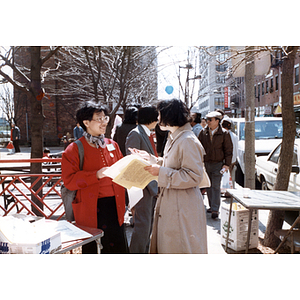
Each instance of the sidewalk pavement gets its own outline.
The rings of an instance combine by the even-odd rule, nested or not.
[[[21,152],[17,153],[9,154],[8,150],[5,148],[0,148],[0,160],[22,159],[29,159],[30,157],[31,151],[31,147],[21,146],[20,148]],[[63,146],[56,146],[54,147],[46,147],[50,150],[50,154],[56,153],[64,150]]]
[[[227,254],[225,251],[225,246],[221,244],[221,214],[219,214],[219,218],[213,220],[210,213],[206,213],[207,234],[207,238],[208,254]],[[266,228],[268,218],[269,210],[259,210],[258,214],[259,218],[259,230],[258,234],[259,238],[263,238]],[[129,244],[132,235],[133,227],[129,226],[126,226],[126,233]],[[203,199],[205,207],[209,208],[207,195],[205,194]],[[232,249],[228,249],[228,253],[242,253],[240,252],[236,252]],[[283,228],[289,228],[290,225],[284,222]],[[125,224],[131,220],[125,218]],[[242,188],[238,185],[235,186],[238,189]],[[226,200],[226,198],[222,197],[222,201]],[[221,212],[222,203],[221,202],[220,211]]]

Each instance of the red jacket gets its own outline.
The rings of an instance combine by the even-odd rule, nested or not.
[[[98,170],[105,166],[110,166],[123,157],[117,143],[110,139],[105,139],[106,144],[113,144],[115,150],[109,151],[107,148],[103,149],[91,147],[87,142],[83,136],[80,140],[82,142],[84,149],[84,157],[83,170],[80,170],[79,165],[79,159],[78,148],[76,144],[72,143],[67,147],[62,156],[62,178],[65,186],[70,190],[77,190],[76,198],[73,202],[73,206],[74,216],[77,224],[95,228],[97,227],[97,200],[103,179],[98,179],[96,175]],[[116,201],[119,225],[121,226],[124,222],[125,206],[125,189],[117,184],[112,183]],[[105,180],[106,184],[111,179],[106,178]],[[101,153],[103,153],[104,158],[101,157]]]

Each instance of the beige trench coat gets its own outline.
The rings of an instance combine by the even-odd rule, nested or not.
[[[200,190],[198,186],[201,181],[203,174],[203,159],[204,149],[199,141],[192,131],[189,123],[170,134],[164,151],[164,158],[156,161],[162,165],[159,172],[158,180],[158,184],[160,191],[155,210],[154,221],[150,247],[150,253],[207,253],[206,215],[202,197]],[[157,159],[153,157],[153,160]]]

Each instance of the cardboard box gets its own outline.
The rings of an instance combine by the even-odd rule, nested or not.
[[[60,249],[61,249],[61,235],[60,231],[49,238],[37,243],[27,243],[29,244],[21,243],[17,243],[1,242],[0,240],[0,254],[51,254]]]
[[[8,216],[0,217],[0,254],[49,254],[61,249],[61,233],[55,230],[43,219],[36,221],[29,219],[21,216]]]
[[[234,201],[233,201],[230,226],[229,231],[228,247],[233,250],[238,251],[245,250],[247,241],[248,225],[249,210],[244,207],[240,204]],[[221,244],[226,246],[226,242],[228,227],[228,223],[230,204],[230,200],[222,201],[221,214]],[[259,221],[258,210],[253,210],[250,236],[249,245],[249,249],[256,248],[258,245],[258,237]]]

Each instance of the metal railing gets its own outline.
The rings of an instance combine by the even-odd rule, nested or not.
[[[1,160],[0,175],[0,216],[4,216],[15,213],[24,213],[28,215],[40,216],[53,219],[60,220],[65,214],[61,196],[60,187],[62,183],[61,174],[61,158],[31,159],[9,160]],[[38,174],[34,174],[30,173],[30,163],[42,163],[42,173]],[[12,166],[16,164],[18,166]]]

